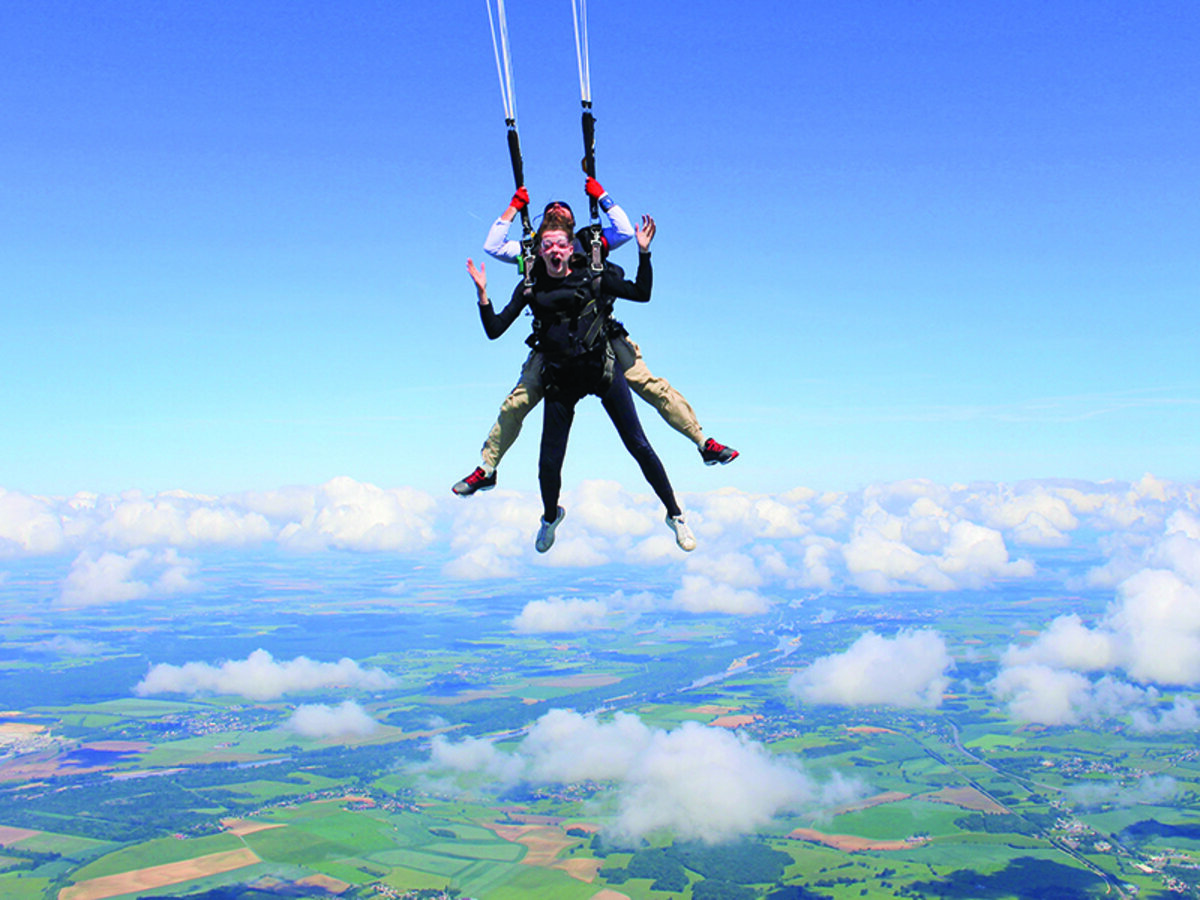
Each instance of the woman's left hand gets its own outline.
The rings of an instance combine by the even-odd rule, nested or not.
[[[639,247],[642,252],[648,252],[651,243],[656,233],[656,226],[652,217],[648,215],[643,215],[641,224],[636,230],[636,237]]]

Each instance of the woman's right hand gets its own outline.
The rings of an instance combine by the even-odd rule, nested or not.
[[[467,263],[467,268],[470,275],[476,286],[480,306],[488,303],[486,288],[487,282],[485,267],[483,262],[477,267],[469,257]]]

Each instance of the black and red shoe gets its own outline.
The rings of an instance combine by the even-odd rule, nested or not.
[[[710,437],[699,450],[705,464],[710,466],[720,464],[725,465],[738,457],[738,451],[717,442]]]
[[[460,496],[467,497],[478,491],[484,491],[492,489],[496,486],[497,478],[495,469],[488,475],[482,467],[477,467],[474,471],[453,486],[451,491]]]

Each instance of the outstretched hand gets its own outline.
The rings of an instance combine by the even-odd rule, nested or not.
[[[636,237],[639,247],[642,252],[648,252],[651,243],[656,233],[656,226],[652,217],[648,215],[643,215],[641,224],[636,228]]]
[[[479,302],[482,305],[488,301],[486,292],[487,282],[485,266],[482,261],[477,267],[469,257],[467,263],[467,268],[470,275],[476,286]]]

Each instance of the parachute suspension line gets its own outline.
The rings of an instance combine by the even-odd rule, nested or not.
[[[581,98],[586,107],[591,105],[590,76],[590,65],[588,51],[587,20],[587,5],[586,0],[572,0],[572,7],[576,48],[581,91]]]
[[[487,9],[495,59],[498,73],[506,123],[515,128],[516,115],[515,106],[515,91],[513,78],[504,0],[496,0],[497,12],[493,17],[492,0],[485,0]]]
[[[581,95],[584,150],[583,167],[589,178],[595,178],[595,141],[594,132],[595,122],[592,110],[587,20],[587,0],[572,0],[573,19]],[[590,254],[593,277],[597,279],[603,270],[602,245],[602,233],[598,198],[589,196],[590,230]]]
[[[516,189],[525,185],[522,157],[516,119],[515,92],[504,0],[496,0],[496,15],[492,11],[492,0],[485,0],[502,96],[510,157]],[[533,229],[529,211],[527,207],[520,210],[522,228],[521,253],[519,263],[527,288],[533,285]]]

